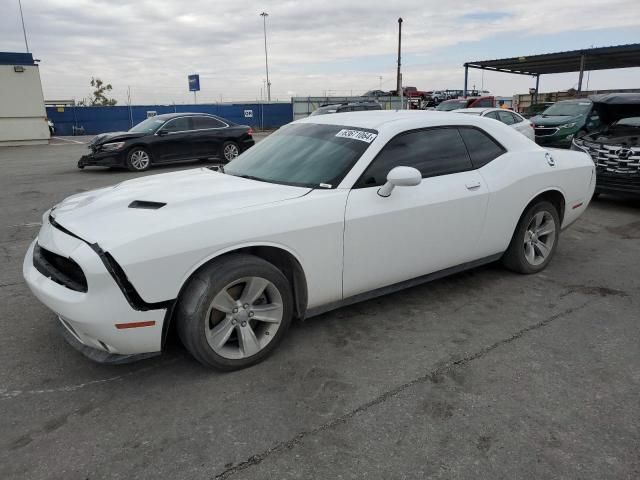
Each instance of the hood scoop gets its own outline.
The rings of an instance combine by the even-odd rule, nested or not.
[[[127,208],[140,209],[156,210],[165,206],[166,203],[150,201],[135,200],[129,204]]]

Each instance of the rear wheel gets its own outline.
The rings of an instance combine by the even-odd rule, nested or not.
[[[140,147],[134,147],[128,152],[127,157],[127,168],[131,171],[141,172],[146,170],[150,167],[151,161],[150,155],[144,148]]]
[[[509,247],[503,258],[503,262],[506,267],[514,271],[527,274],[536,273],[542,270],[547,266],[556,250],[559,238],[560,222],[558,213],[554,205],[547,201],[540,201],[529,208],[521,217]]]
[[[223,161],[228,162],[236,158],[240,153],[240,149],[237,143],[231,141],[227,141],[222,144],[221,150],[221,157]]]
[[[234,370],[250,366],[263,360],[274,350],[285,334],[291,322],[293,307],[291,288],[287,279],[276,267],[262,259],[251,255],[234,254],[222,258],[201,269],[190,279],[179,299],[176,311],[177,328],[183,344],[196,359],[205,365],[222,370]]]

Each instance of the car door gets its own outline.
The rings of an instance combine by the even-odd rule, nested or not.
[[[152,145],[152,155],[154,159],[154,163],[164,163],[194,158],[192,140],[192,127],[191,116],[172,118],[166,122],[155,135],[156,137]]]
[[[467,150],[460,134],[454,126],[413,131],[400,134],[390,141],[375,158],[349,194],[345,213],[343,295],[347,297],[393,284],[475,260],[479,250],[476,243],[482,229],[487,201],[487,188],[478,172],[473,169]],[[389,197],[383,198],[376,192],[385,183],[388,172],[396,166],[410,166],[418,169],[424,178],[419,186],[395,188]]]
[[[193,121],[193,143],[194,155],[199,158],[209,158],[219,155],[221,147],[228,132],[229,125],[212,116],[201,115],[192,117]]]

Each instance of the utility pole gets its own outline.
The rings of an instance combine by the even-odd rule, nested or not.
[[[26,52],[29,53],[29,48],[28,44],[26,31],[24,21],[22,8],[21,4],[21,0],[18,0],[21,20],[24,38],[26,48]]]
[[[401,29],[403,20],[400,16],[398,19],[398,45],[397,68],[397,87],[396,92],[399,96],[402,87],[401,82]]]
[[[269,103],[271,100],[271,94],[270,90],[271,84],[269,80],[268,61],[267,47],[266,24],[266,18],[268,15],[268,13],[264,11],[259,15],[263,17],[264,44],[265,48],[265,64],[266,72],[267,94],[267,99]]]
[[[379,90],[381,90],[382,86],[382,81],[383,77],[381,76],[379,76]]]

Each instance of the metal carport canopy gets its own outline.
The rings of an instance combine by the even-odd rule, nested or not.
[[[468,68],[481,69],[500,72],[533,76],[539,78],[540,75],[573,72],[581,72],[577,90],[581,92],[582,76],[584,70],[597,70],[640,67],[640,43],[623,45],[593,48],[538,55],[516,57],[492,60],[468,62],[464,64],[465,70],[465,96],[467,91]]]

